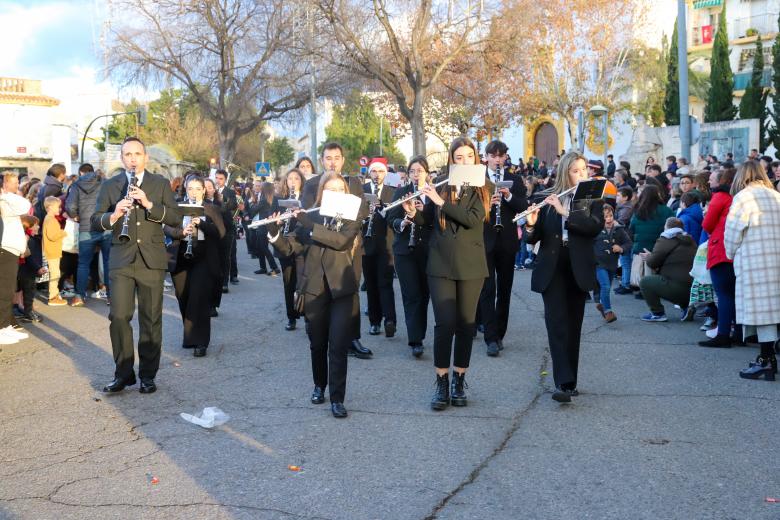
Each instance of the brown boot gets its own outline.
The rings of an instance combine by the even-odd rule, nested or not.
[[[604,314],[604,318],[607,323],[611,323],[617,320],[617,316],[614,312],[610,310],[611,311],[606,311]]]

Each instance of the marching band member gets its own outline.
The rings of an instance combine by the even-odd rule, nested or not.
[[[408,201],[390,211],[387,218],[394,232],[393,251],[395,262],[395,267],[399,280],[403,303],[408,342],[414,356],[419,358],[424,352],[423,342],[427,328],[428,305],[430,297],[426,273],[428,257],[428,247],[434,219],[435,205],[431,199],[423,195],[413,200]],[[407,185],[396,190],[394,201],[406,197],[428,183],[429,169],[428,162],[424,156],[413,157],[407,169],[410,181]],[[424,212],[428,215],[427,219],[423,216]]]
[[[225,234],[224,222],[219,207],[204,200],[206,189],[204,181],[201,177],[191,176],[186,180],[186,190],[188,202],[204,207],[205,217],[185,217],[182,227],[163,226],[165,233],[175,241],[168,247],[169,257],[169,267],[183,323],[183,348],[193,348],[194,357],[204,357],[210,342],[210,311],[216,290],[221,288],[221,260],[219,252],[219,243]]]
[[[499,140],[494,140],[485,147],[488,171],[488,188],[493,194],[488,222],[484,226],[484,238],[488,272],[480,297],[479,310],[480,321],[484,328],[484,340],[487,346],[487,355],[493,357],[498,356],[503,347],[503,339],[507,330],[512,287],[514,278],[514,263],[518,247],[517,228],[513,221],[516,214],[523,211],[528,207],[525,185],[520,177],[507,172],[503,167],[507,158],[508,146]],[[513,187],[496,189],[494,182],[511,181]]]
[[[255,204],[250,207],[250,212],[251,218],[265,219],[278,210],[278,202],[273,183],[267,182],[263,182],[260,187],[260,192]],[[255,250],[259,260],[260,268],[254,274],[266,274],[270,276],[278,276],[279,270],[273,255],[270,251],[265,229],[261,226],[255,235]],[[266,269],[266,261],[268,265],[268,269]]]
[[[392,244],[392,232],[388,233],[387,219],[380,213],[381,208],[392,201],[394,193],[393,188],[384,186],[384,180],[387,174],[387,159],[380,157],[371,159],[369,167],[370,182],[364,185],[363,192],[375,195],[380,201],[376,204],[370,206],[368,218],[364,220],[363,235],[363,274],[366,284],[370,327],[369,334],[379,336],[382,319],[384,316],[385,336],[390,338],[395,335],[396,323],[395,300],[393,286],[394,273],[393,258],[391,254]]]
[[[430,185],[423,188],[423,192],[437,207],[434,215],[432,235],[430,239],[427,272],[435,319],[434,338],[434,360],[436,376],[436,388],[431,404],[433,410],[444,410],[450,403],[454,406],[464,406],[468,403],[465,391],[465,376],[470,360],[475,324],[477,306],[484,279],[488,276],[483,239],[483,225],[488,215],[491,196],[486,187],[465,187],[457,194],[457,188],[450,186],[443,187],[440,193]],[[459,137],[452,142],[449,151],[448,164],[478,165],[479,156],[475,145],[467,137]],[[454,336],[454,354],[452,386],[450,390],[448,375],[453,349]]]
[[[307,322],[307,332],[310,342],[313,379],[315,387],[311,397],[312,404],[324,403],[324,388],[329,385],[332,415],[337,418],[345,418],[347,414],[344,404],[347,370],[347,351],[352,339],[352,329],[344,324],[352,319],[354,295],[359,291],[354,273],[351,253],[354,241],[361,229],[360,221],[345,221],[341,226],[318,214],[310,216],[305,213],[296,212],[297,225],[294,233],[283,237],[278,223],[269,224],[268,229],[271,243],[282,255],[305,254],[300,291],[304,299],[304,311]],[[321,176],[315,204],[320,205],[325,190],[349,194],[349,186],[339,173],[331,172]]]
[[[294,300],[294,293],[297,284],[296,267],[296,255],[288,256],[279,255],[277,250],[277,255],[282,272],[283,284],[287,317],[288,319],[285,330],[290,331],[295,330],[297,320],[300,316],[295,309]],[[290,169],[282,179],[281,186],[280,195],[282,199],[292,199],[300,201],[303,187],[305,181],[302,173],[296,169]],[[288,230],[288,232],[295,229],[296,222],[294,217],[284,224],[283,228]]]
[[[545,200],[546,206],[529,214],[526,223],[527,240],[529,244],[540,243],[536,267],[533,272],[531,288],[535,292],[541,293],[544,301],[545,320],[553,366],[553,374],[556,388],[551,398],[562,403],[570,402],[572,396],[578,396],[577,381],[581,330],[587,293],[597,287],[593,241],[603,228],[603,200],[595,200],[585,207],[572,204],[573,194],[558,198],[560,194],[588,178],[585,157],[576,152],[569,152],[560,159],[554,186],[543,193],[548,194]]]

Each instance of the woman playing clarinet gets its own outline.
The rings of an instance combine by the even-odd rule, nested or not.
[[[428,257],[428,248],[436,206],[430,198],[423,195],[407,202],[389,212],[387,220],[391,225],[394,232],[394,238],[392,248],[395,261],[395,268],[399,281],[402,296],[408,341],[413,356],[420,358],[424,352],[423,341],[426,336],[428,307],[430,297],[426,272]],[[428,184],[429,166],[425,156],[416,156],[410,162],[407,169],[411,183],[397,189],[394,195],[394,201],[408,196]],[[422,214],[428,213],[427,220]]]
[[[421,190],[436,206],[432,222],[427,222],[432,226],[427,267],[428,283],[432,300],[435,320],[434,337],[434,360],[436,376],[436,385],[431,407],[435,410],[444,410],[450,403],[454,406],[464,406],[468,403],[465,391],[465,375],[469,365],[475,327],[476,310],[483,283],[488,274],[483,239],[483,224],[489,214],[491,194],[485,187],[465,187],[443,186],[440,192],[429,185]],[[453,141],[449,150],[449,164],[476,165],[479,157],[475,144],[467,138],[460,137]],[[453,366],[451,389],[449,382],[449,369]]]
[[[547,195],[544,200],[547,205],[529,214],[525,228],[528,244],[540,243],[536,267],[533,271],[531,289],[542,294],[544,304],[545,320],[556,388],[551,398],[562,403],[571,402],[571,398],[578,395],[577,382],[581,330],[587,293],[597,287],[593,241],[603,228],[603,200],[596,200],[583,204],[573,201],[573,194],[559,196],[565,191],[588,179],[585,157],[576,152],[569,152],[560,159],[553,187],[543,193]]]
[[[217,206],[204,201],[206,190],[202,177],[192,176],[186,180],[186,202],[204,207],[204,217],[185,217],[182,228],[164,227],[165,234],[173,239],[173,243],[168,247],[169,257],[169,267],[184,327],[182,348],[192,348],[195,357],[204,357],[210,342],[210,313],[217,284],[221,272],[218,245],[225,232],[223,220]]]
[[[361,221],[341,221],[299,211],[295,215],[297,222],[295,232],[285,237],[281,232],[281,223],[268,224],[269,241],[282,256],[303,255],[302,281],[299,289],[304,300],[304,312],[307,322],[306,330],[310,341],[311,362],[314,384],[311,402],[317,404],[324,403],[324,389],[329,386],[332,415],[337,418],[348,417],[344,405],[347,369],[347,352],[352,339],[352,328],[348,326],[352,319],[353,297],[359,291],[353,265],[352,246],[362,226]],[[320,177],[315,206],[320,206],[323,192],[328,191],[349,194],[349,185],[339,173],[331,172]]]

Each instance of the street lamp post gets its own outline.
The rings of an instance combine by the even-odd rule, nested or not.
[[[608,109],[602,105],[594,105],[588,112],[595,117],[603,117],[603,124],[604,132],[603,139],[604,139],[603,146],[604,144],[603,158],[604,172],[606,172],[607,159],[608,153]]]

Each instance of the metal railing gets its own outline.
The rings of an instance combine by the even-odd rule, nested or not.
[[[759,34],[765,35],[778,32],[778,13],[764,13],[758,15],[735,19],[730,22],[730,29],[729,34],[731,39],[735,39],[750,36],[748,32],[756,31]]]

